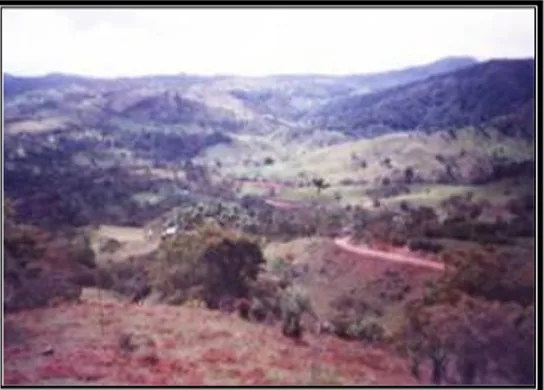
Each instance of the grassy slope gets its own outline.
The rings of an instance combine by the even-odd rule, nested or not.
[[[6,384],[89,385],[247,385],[306,385],[310,384],[341,385],[416,384],[407,371],[406,363],[383,351],[325,336],[305,335],[303,343],[297,344],[281,336],[279,328],[245,322],[234,316],[196,308],[124,305],[116,302],[112,298],[87,291],[83,303],[78,305],[66,305],[11,314],[6,317],[6,335],[4,375]],[[130,358],[121,358],[116,349],[117,337],[122,330],[146,333],[154,338],[158,346],[158,364],[149,366]],[[45,357],[41,352],[48,346],[54,347],[54,354]]]
[[[369,200],[365,195],[365,190],[374,187],[376,181],[385,176],[400,174],[408,166],[413,167],[415,172],[425,177],[431,177],[438,171],[443,170],[443,165],[436,159],[436,155],[451,156],[462,163],[463,158],[458,156],[463,150],[469,155],[477,155],[489,157],[495,154],[506,157],[511,161],[520,161],[534,157],[533,147],[529,141],[517,138],[505,137],[491,130],[488,131],[489,137],[483,136],[472,128],[457,131],[457,138],[453,139],[445,132],[428,135],[421,133],[400,133],[382,136],[376,138],[344,143],[306,152],[293,153],[289,158],[269,166],[256,168],[239,166],[235,173],[241,175],[257,175],[274,180],[291,180],[299,178],[302,172],[308,177],[322,176],[333,185],[323,193],[322,197],[332,199],[334,193],[339,191],[345,203],[354,203],[363,204]],[[425,198],[433,204],[446,197],[471,190],[481,193],[482,198],[490,196],[502,200],[504,191],[513,185],[511,179],[482,186],[456,185],[411,185],[412,193],[398,198],[417,202]],[[286,188],[277,195],[294,200],[315,198],[315,189],[309,188]],[[363,180],[368,184],[348,185],[340,185],[344,179]],[[351,157],[356,155],[359,160],[365,160],[368,165],[364,168]],[[388,168],[381,163],[386,158],[390,158],[392,168]],[[255,191],[246,186],[246,192]]]
[[[344,179],[363,179],[371,181],[391,172],[396,168],[401,169],[411,166],[418,172],[428,172],[441,166],[435,157],[438,153],[447,156],[458,156],[463,149],[469,154],[473,153],[489,156],[502,147],[504,155],[513,160],[520,160],[533,156],[533,147],[529,142],[514,138],[503,137],[496,133],[490,131],[490,138],[482,137],[472,129],[457,130],[457,139],[453,140],[445,133],[438,133],[431,135],[427,135],[420,133],[409,134],[401,133],[325,147],[277,164],[262,169],[263,175],[273,178],[282,179],[295,178],[299,172],[304,172],[325,177],[329,182],[334,183]],[[367,161],[367,167],[363,168],[352,163],[352,153]],[[386,168],[380,162],[386,158],[390,158],[393,168]]]

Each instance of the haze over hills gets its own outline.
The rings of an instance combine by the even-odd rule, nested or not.
[[[10,312],[11,327],[29,329],[34,336],[57,332],[58,324],[26,319],[26,310],[64,300],[70,325],[62,331],[68,336],[55,344],[54,362],[29,377],[21,367],[39,354],[31,347],[7,347],[9,383],[34,383],[57,378],[88,383],[111,380],[127,383],[178,384],[197,379],[199,383],[261,384],[303,381],[298,365],[316,357],[292,353],[316,348],[325,351],[318,359],[320,377],[311,377],[311,383],[386,383],[395,372],[393,383],[478,383],[469,369],[454,367],[455,378],[425,377],[427,369],[438,367],[436,340],[459,362],[491,361],[494,369],[485,371],[485,383],[532,383],[533,291],[532,236],[534,232],[534,64],[532,60],[495,60],[477,64],[471,58],[452,58],[424,66],[377,74],[335,77],[322,75],[253,77],[154,76],[118,79],[97,79],[59,74],[33,78],[5,75],[4,128],[4,180],[8,220],[5,240],[8,295],[3,304]],[[282,282],[303,289],[316,306],[328,334],[305,335],[301,345],[293,344],[282,310]],[[134,369],[116,358],[125,336],[116,334],[118,328],[162,342],[145,364],[133,359]],[[97,310],[105,293],[109,300],[100,353],[82,354],[96,346],[94,322],[70,320],[90,317],[86,310]],[[184,335],[175,331],[182,314],[207,321]],[[144,300],[149,307],[137,311],[162,320],[154,324],[130,313],[128,301]],[[243,320],[219,311],[209,315],[202,308],[170,307],[197,304],[231,313],[236,307]],[[216,377],[217,366],[236,363],[240,366]],[[498,339],[508,339],[508,353],[497,352]],[[425,331],[410,328],[419,318],[425,318]],[[250,338],[255,348],[239,353]],[[71,352],[82,358],[74,370]],[[244,314],[243,301],[252,302],[248,314]],[[266,336],[257,326],[269,326]],[[468,353],[464,345],[479,345]],[[256,367],[245,372],[250,360]],[[30,349],[32,357],[20,354]]]
[[[399,131],[422,130],[433,131],[454,129],[467,126],[478,126],[495,125],[505,132],[512,131],[527,137],[532,137],[534,129],[534,59],[525,60],[495,60],[411,83],[377,93],[349,97],[336,100],[318,108],[308,115],[308,119],[313,126],[343,131],[358,137],[372,137],[388,131]],[[519,127],[513,128],[501,126],[494,118],[517,116]]]
[[[4,76],[5,99],[4,108],[6,175],[6,191],[16,194],[20,188],[15,183],[38,183],[31,172],[56,168],[33,165],[32,159],[41,160],[44,153],[55,161],[57,152],[64,156],[61,165],[72,162],[76,173],[81,163],[86,171],[104,166],[125,166],[157,163],[168,169],[178,169],[191,160],[215,169],[220,175],[297,179],[300,175],[313,176],[330,175],[330,180],[351,178],[377,184],[387,176],[396,177],[400,174],[381,168],[380,161],[387,158],[397,161],[397,170],[402,171],[409,166],[417,169],[421,181],[432,183],[444,181],[460,184],[471,180],[488,181],[493,178],[494,166],[531,160],[534,118],[534,64],[532,60],[496,60],[480,63],[468,57],[451,57],[422,66],[375,74],[346,76],[296,75],[261,77],[202,77],[189,75],[102,79],[56,74],[40,77]],[[415,154],[409,151],[390,150],[391,142],[376,140],[378,160],[367,159],[371,166],[375,163],[378,168],[362,170],[343,158],[351,154],[367,154],[374,141],[364,147],[357,141],[393,133],[408,145],[418,145],[407,136],[411,131],[446,132],[449,153],[434,139],[417,138],[427,144],[425,153]],[[462,128],[466,136],[459,137],[472,145],[486,145],[478,148],[464,147],[452,137]],[[434,156],[441,153],[450,154],[451,164],[437,163]],[[480,172],[472,179],[451,173],[474,171]],[[340,176],[334,175],[333,164],[344,173]],[[319,149],[338,145],[323,155]],[[321,155],[320,161],[312,159],[311,154]],[[27,184],[32,192],[35,184]],[[274,164],[262,164],[267,159]]]
[[[143,77],[119,79],[96,79],[77,76],[55,74],[42,77],[22,78],[5,74],[4,85],[6,99],[25,92],[29,98],[37,93],[47,109],[57,107],[75,116],[83,110],[81,105],[97,107],[108,113],[132,120],[169,124],[195,125],[199,117],[225,119],[226,132],[233,130],[224,116],[226,111],[233,115],[232,120],[241,120],[236,130],[246,127],[274,126],[279,121],[291,122],[303,115],[311,108],[337,98],[365,91],[370,92],[416,80],[472,64],[475,60],[468,58],[449,58],[428,65],[377,74],[338,77],[324,76],[274,76],[257,78],[231,77],[203,77],[188,75]],[[7,109],[8,120],[18,115],[11,104]],[[183,109],[193,112],[191,116],[183,115]],[[73,103],[74,98],[81,101],[79,106]],[[40,106],[35,106],[36,111],[39,115]],[[202,123],[202,127],[215,124]],[[92,98],[84,94],[93,94]],[[198,113],[207,110],[211,112]]]
[[[535,7],[445,9],[417,7],[301,8],[178,7],[163,9],[96,8],[92,9],[2,9],[3,107],[3,379],[6,385],[163,386],[211,385],[252,386],[434,386],[534,385],[538,381],[535,361],[535,237],[538,215],[535,208],[535,81]]]

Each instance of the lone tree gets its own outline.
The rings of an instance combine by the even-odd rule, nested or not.
[[[324,182],[326,181],[322,178],[313,178],[312,181],[313,186],[316,187],[317,192],[318,196],[321,192],[323,190],[331,186],[329,185],[331,184]]]

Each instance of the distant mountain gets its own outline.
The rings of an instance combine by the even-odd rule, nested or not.
[[[51,116],[51,108],[57,108],[54,114],[61,110],[63,115],[85,117],[99,116],[101,124],[111,116],[134,120],[141,124],[148,122],[179,125],[199,123],[219,131],[230,131],[239,130],[246,126],[248,130],[257,129],[260,133],[276,129],[278,121],[291,126],[310,110],[343,96],[371,92],[419,80],[432,75],[457,69],[475,63],[474,59],[467,57],[451,57],[425,65],[380,73],[343,76],[311,75],[286,75],[262,77],[243,77],[227,76],[217,77],[180,74],[108,79],[61,74],[51,74],[39,77],[21,77],[4,73],[4,96],[7,101],[22,94],[16,105],[8,105],[8,120],[16,119],[22,112],[41,117],[41,108],[47,108],[45,115]],[[78,99],[83,103],[76,106],[73,101]]]
[[[448,73],[432,76],[427,79],[373,93],[338,99],[316,109],[305,117],[307,125],[336,131],[341,131],[355,137],[371,137],[394,131],[425,130],[429,132],[473,126],[494,126],[508,135],[520,134],[527,137],[532,137],[534,130],[534,62],[531,58],[523,60],[494,60],[478,64]]]
[[[336,171],[340,180],[357,178],[380,184],[385,174],[388,178],[403,177],[405,167],[415,168],[421,180],[431,182],[447,177],[454,182],[492,179],[495,162],[499,157],[508,160],[502,165],[527,159],[534,122],[534,64],[531,60],[508,61],[497,60],[477,65],[472,58],[453,57],[425,65],[381,73],[343,76],[311,75],[291,75],[260,77],[174,75],[103,79],[53,73],[42,77],[19,77],[4,73],[4,156],[6,194],[22,201],[21,214],[34,220],[85,224],[92,220],[108,223],[135,224],[166,210],[180,200],[177,196],[185,189],[208,190],[227,175],[255,177],[266,171],[292,174],[297,181],[300,173],[316,173],[331,180]],[[442,129],[456,130],[468,126],[490,126],[500,130],[502,134],[471,129],[467,132],[480,143],[471,149],[465,147],[462,132],[415,138],[405,132],[418,129],[430,132]],[[381,141],[359,139],[372,137],[394,131],[397,142],[381,136]],[[398,150],[399,143],[423,149],[425,153]],[[365,146],[360,152],[366,168],[360,167],[358,142]],[[386,159],[397,165],[394,169],[381,163]],[[525,139],[504,136],[523,134]],[[372,157],[375,149],[384,155]],[[440,154],[447,165],[435,159]]]
[[[476,64],[477,60],[471,57],[447,57],[437,61],[423,65],[410,67],[398,70],[362,75],[347,76],[344,80],[359,84],[363,87],[375,92],[375,91],[413,82],[419,80],[427,78],[434,75],[451,72],[456,70]]]

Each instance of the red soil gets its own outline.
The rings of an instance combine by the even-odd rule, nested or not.
[[[410,253],[392,253],[392,248],[383,245],[377,249],[354,245],[350,243],[350,237],[339,237],[334,240],[335,245],[344,250],[357,255],[361,258],[373,258],[381,260],[407,264],[420,267],[424,267],[441,271],[445,270],[444,264],[438,262],[420,258]],[[265,202],[275,207],[286,209],[295,209],[303,207],[301,206],[303,205],[288,201],[267,199]]]
[[[383,350],[366,347],[359,343],[351,343],[329,336],[306,333],[302,342],[296,343],[282,336],[279,328],[250,323],[231,315],[199,309],[159,305],[149,306],[126,305],[110,301],[90,301],[79,304],[66,304],[55,307],[23,311],[5,316],[4,370],[5,384],[43,385],[289,385],[329,384],[346,385],[414,385],[419,384],[410,376],[406,362]],[[120,354],[116,347],[119,334],[124,331],[145,333],[153,337],[158,346],[158,360],[154,364]],[[42,353],[49,347],[54,348],[51,354]]]
[[[408,255],[388,252],[381,250],[372,249],[367,247],[350,244],[350,237],[345,237],[343,238],[336,238],[334,242],[339,247],[345,250],[365,258],[372,257],[385,261],[401,263],[433,269],[440,271],[444,271],[445,267],[443,263],[419,258]]]

